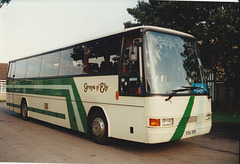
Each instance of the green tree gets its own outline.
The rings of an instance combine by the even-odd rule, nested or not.
[[[2,7],[4,3],[8,3],[7,4],[12,0],[0,0],[0,9]]]
[[[148,3],[139,1],[136,7],[127,9],[128,13],[132,15],[137,23],[127,22],[124,23],[125,28],[141,25],[151,25],[169,28],[192,34],[197,38],[201,54],[201,58],[204,66],[213,71],[218,79],[228,81],[236,91],[235,97],[239,97],[240,77],[240,60],[239,56],[240,52],[240,3],[225,3],[181,2],[172,2],[151,1]]]

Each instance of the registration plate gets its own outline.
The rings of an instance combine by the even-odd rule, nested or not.
[[[192,130],[186,131],[186,135],[189,135],[196,134],[196,129]]]

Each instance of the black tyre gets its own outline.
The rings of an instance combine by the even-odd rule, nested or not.
[[[96,111],[90,116],[89,129],[89,133],[92,140],[97,143],[102,144],[107,144],[109,142],[108,133],[108,124],[105,116],[103,112],[101,111]]]
[[[23,100],[21,104],[21,115],[23,120],[28,120],[28,111],[27,104],[25,100]]]

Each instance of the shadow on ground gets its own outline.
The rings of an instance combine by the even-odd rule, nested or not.
[[[225,138],[237,140],[240,140],[240,124],[224,123],[218,122],[214,122],[213,121],[212,126],[210,133],[207,135],[213,135]]]

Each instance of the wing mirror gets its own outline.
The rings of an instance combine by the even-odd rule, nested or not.
[[[141,47],[142,39],[141,38],[137,38],[133,40],[133,44],[129,47],[129,57],[130,61],[137,61],[138,60],[138,56],[139,52],[138,52],[140,45]]]

